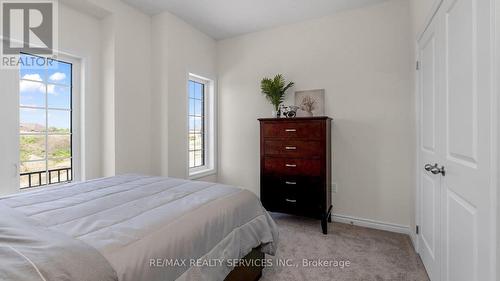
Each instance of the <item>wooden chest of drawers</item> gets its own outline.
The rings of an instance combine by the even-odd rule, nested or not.
[[[261,199],[264,206],[268,211],[287,213],[321,219],[322,232],[327,234],[327,221],[331,221],[331,119],[327,117],[310,117],[312,118],[270,119],[260,119],[261,179]]]

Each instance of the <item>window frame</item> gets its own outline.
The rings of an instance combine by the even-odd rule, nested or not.
[[[187,169],[187,174],[189,179],[196,179],[216,174],[216,115],[215,82],[211,79],[192,73],[188,73],[186,87],[187,113],[187,127],[186,125],[187,141],[186,143],[187,147],[187,161],[186,165]],[[190,168],[189,145],[189,121],[190,113],[189,104],[190,100],[189,95],[189,81],[193,81],[204,85],[203,104],[202,124],[203,130],[204,145],[203,148],[204,165],[196,167]]]
[[[18,123],[17,127],[18,143],[18,162],[17,167],[20,169],[22,163],[36,161],[21,161],[20,153],[21,151],[20,142],[21,136],[41,136],[45,137],[45,158],[39,161],[45,161],[46,166],[45,173],[46,173],[45,184],[29,187],[21,187],[21,171],[17,170],[18,180],[18,189],[21,191],[28,191],[40,188],[47,188],[67,183],[81,180],[82,176],[82,169],[80,145],[81,141],[80,126],[80,97],[81,91],[80,87],[81,83],[81,60],[70,55],[59,52],[57,58],[49,57],[37,54],[23,53],[19,55],[25,55],[45,58],[71,65],[71,71],[70,84],[66,85],[47,81],[43,82],[24,79],[18,74],[17,77],[17,85],[19,86],[21,81],[31,81],[39,83],[43,83],[46,88],[45,97],[45,107],[21,106],[21,93],[19,87],[17,91],[18,97]],[[66,135],[70,136],[71,155],[70,156],[71,168],[71,180],[66,181],[56,182],[49,184],[49,168],[48,164],[50,160],[57,159],[48,157],[48,137],[52,135]],[[31,108],[45,110],[46,126],[44,133],[21,133],[19,129],[21,122],[21,110]],[[49,129],[47,121],[48,115],[51,110],[66,112],[70,113],[70,129],[69,133],[60,134],[58,133],[49,133]],[[55,107],[50,107],[48,103],[48,96],[47,87],[50,85],[68,87],[70,91],[70,108],[66,109]]]

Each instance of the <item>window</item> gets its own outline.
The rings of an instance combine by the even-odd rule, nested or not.
[[[200,167],[205,165],[205,139],[204,137],[205,133],[204,129],[205,117],[205,112],[204,108],[205,104],[205,84],[194,80],[189,80],[189,168],[193,168]]]
[[[189,174],[191,178],[206,175],[215,172],[214,165],[215,159],[215,150],[214,141],[215,137],[214,122],[214,118],[215,106],[213,94],[213,81],[190,73],[188,83],[188,102],[189,106],[188,111],[188,162]]]
[[[19,129],[20,139],[20,189],[41,186],[57,183],[73,181],[73,80],[73,66],[70,62],[51,60],[41,57],[26,54],[22,54],[20,58],[26,61],[34,59],[47,61],[43,65],[38,67],[20,65],[20,83],[19,87],[20,107],[19,117],[20,123]]]

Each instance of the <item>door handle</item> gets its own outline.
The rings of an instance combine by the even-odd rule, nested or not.
[[[288,150],[295,150],[298,149],[294,146],[286,146],[285,149]]]
[[[426,164],[424,167],[425,170],[427,171],[431,171],[434,166],[430,164]],[[437,167],[437,164],[436,165]]]
[[[432,173],[438,175],[436,174],[441,174],[443,176],[447,175],[446,174],[445,167],[443,166],[442,165],[440,169],[437,165],[436,163],[436,165],[432,167],[431,172]]]
[[[286,167],[289,167],[294,168],[298,166],[295,164],[285,164]]]
[[[286,202],[292,203],[296,203],[297,201],[298,200],[286,199],[285,198]]]

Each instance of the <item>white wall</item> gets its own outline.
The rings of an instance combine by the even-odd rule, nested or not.
[[[101,105],[102,115],[101,136],[102,148],[101,161],[103,176],[113,176],[116,170],[115,159],[116,159],[115,136],[115,120],[114,116],[115,100],[114,96],[115,92],[115,57],[114,53],[115,47],[115,40],[113,28],[113,16],[108,16],[101,20],[102,29],[101,34],[102,53],[101,57],[102,73],[102,107]]]
[[[153,130],[152,145],[153,152],[152,168],[154,173],[173,177],[186,178],[188,165],[187,152],[187,135],[188,131],[187,116],[187,87],[188,73],[193,73],[211,79],[216,80],[216,44],[214,40],[168,12],[164,12],[153,17],[152,26],[152,46],[155,59],[152,65],[153,70],[152,123]],[[211,177],[206,179],[215,179]]]
[[[334,157],[333,174],[339,190],[334,197],[334,213],[376,220],[408,226],[410,222],[410,204],[414,156],[412,143],[414,139],[411,81],[411,29],[408,1],[393,0],[376,5],[341,13],[327,17],[242,36],[218,42],[219,104],[219,138],[220,164],[219,181],[245,187],[259,194],[259,133],[257,117],[269,117],[272,109],[260,92],[259,84],[262,77],[282,73],[288,79],[296,83],[295,90],[326,88],[326,113],[333,118],[333,149]]]
[[[410,4],[412,17],[412,26],[413,32],[415,36],[419,33],[423,31],[429,20],[432,16],[437,6],[442,0],[410,0]]]
[[[82,179],[89,179],[96,178],[101,176],[101,138],[100,134],[101,128],[101,71],[100,20],[84,13],[75,10],[65,5],[59,4],[59,42],[60,50],[80,60],[82,68],[82,81],[84,82],[83,89],[80,94],[81,123],[83,131],[80,133],[83,150],[82,159],[84,163],[83,170]]]
[[[151,99],[151,70],[150,66],[151,56],[151,17],[118,0],[101,1],[97,0],[62,0],[78,9],[90,13],[97,14],[105,18],[101,21],[102,43],[102,59],[101,63],[103,78],[103,82],[101,86],[102,96],[101,118],[102,117],[101,145],[103,149],[101,156],[102,168],[102,174],[107,176],[126,173],[151,173],[151,115],[150,111]]]
[[[116,9],[115,48],[115,94],[114,98],[115,108],[115,115],[116,173],[151,173],[151,150],[150,146],[151,132],[151,113],[150,108],[151,102],[150,98],[151,94],[151,18],[144,14],[128,6],[124,6]]]
[[[18,136],[19,130],[19,113],[18,109],[19,101],[18,91],[19,87],[18,82],[19,71],[0,69],[0,195],[10,194],[18,191],[19,183],[19,178],[17,166],[19,159],[18,146],[19,148],[19,140]]]
[[[496,70],[496,82],[495,84],[497,92],[497,111],[500,110],[500,0],[496,0],[495,5],[495,18],[496,22],[495,27],[496,30],[495,35],[495,44]],[[500,199],[500,147],[497,146],[497,201],[496,199],[497,204],[496,208],[497,208],[497,230],[496,241],[497,245],[496,268],[497,280],[500,276],[500,223],[498,220],[500,217],[500,205],[499,207]],[[500,142],[500,121],[498,121],[500,117],[500,112],[497,112],[497,143]]]

